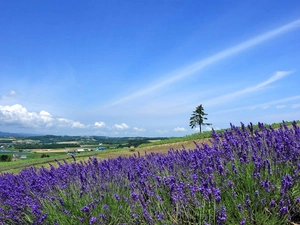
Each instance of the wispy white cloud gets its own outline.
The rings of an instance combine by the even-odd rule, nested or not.
[[[225,110],[220,111],[211,113],[211,115],[223,114],[226,113],[239,111],[244,110],[254,110],[260,108],[270,108],[268,107],[272,106],[288,102],[298,100],[300,99],[300,95],[295,95],[297,96],[294,96],[277,100],[260,104],[247,106],[238,108],[236,108]],[[297,108],[296,106],[295,108]]]
[[[291,112],[289,112],[283,113],[278,111],[280,110],[273,110],[273,111],[267,114],[261,115],[259,117],[256,121],[260,121],[266,123],[270,123],[284,121],[291,121],[298,120],[299,118],[300,111],[299,110]]]
[[[67,120],[68,123],[72,125],[70,126],[73,128],[85,128],[86,126],[78,121]]]
[[[276,108],[278,109],[285,108],[287,106],[285,105],[277,105]]]
[[[10,97],[17,95],[16,91],[12,90],[8,93],[9,98]]]
[[[35,128],[40,127],[59,127],[80,128],[85,128],[86,126],[79,122],[64,118],[60,117],[56,117],[44,110],[41,110],[39,113],[35,112],[31,112],[26,109],[26,108],[19,104],[14,104],[16,105],[8,106],[1,106],[0,104],[0,122],[7,125],[12,124],[16,124],[20,125],[18,126]]]
[[[173,131],[178,132],[183,132],[187,130],[183,127],[177,127],[173,129]]]
[[[133,129],[134,131],[143,132],[146,130],[142,128],[134,127]]]
[[[169,133],[169,130],[155,130],[155,132],[161,135]]]
[[[206,126],[205,129],[207,131],[212,131],[213,128],[210,126]]]
[[[15,96],[17,96],[17,92],[13,90],[10,90],[9,93],[3,95],[1,96],[0,94],[0,100],[1,100],[14,97]]]
[[[300,103],[296,103],[298,104],[294,104],[293,103],[292,108],[299,108],[300,107]]]
[[[292,71],[277,71],[276,73],[267,80],[260,83],[254,86],[245,88],[245,89],[221,96],[213,99],[210,99],[202,103],[207,107],[217,105],[231,101],[237,98],[239,98],[243,96],[244,95],[255,92],[280,79],[281,79],[290,74],[294,72]]]
[[[94,125],[95,127],[102,128],[106,126],[106,124],[105,123],[101,121],[102,122],[95,122]]]
[[[179,69],[165,76],[165,78],[155,83],[150,86],[143,88],[130,95],[124,97],[108,105],[108,107],[114,106],[151,93],[168,85],[174,82],[192,75],[206,67],[212,64],[236,54],[240,53],[246,50],[264,42],[270,39],[300,27],[300,19],[291,22],[280,27],[262,34],[232,47],[219,52],[213,55],[181,69]],[[271,78],[276,80],[281,78],[275,77]],[[271,79],[265,82],[273,82]],[[266,85],[262,83],[261,86]]]
[[[123,123],[121,124],[116,124],[112,127],[119,130],[121,130],[128,129],[129,127],[127,124]]]

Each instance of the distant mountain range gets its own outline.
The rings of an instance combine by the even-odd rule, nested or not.
[[[35,136],[39,136],[38,134],[22,133],[18,133],[2,132],[0,130],[0,137],[24,137]]]

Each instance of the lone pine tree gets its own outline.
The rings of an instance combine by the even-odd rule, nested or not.
[[[208,126],[213,124],[209,123],[203,123],[205,122],[203,121],[208,119],[204,116],[208,116],[207,115],[204,111],[204,109],[201,103],[199,106],[197,106],[195,111],[193,111],[192,116],[190,118],[190,126],[192,129],[197,126],[199,125],[200,132],[201,134],[201,127],[202,125],[206,125]]]

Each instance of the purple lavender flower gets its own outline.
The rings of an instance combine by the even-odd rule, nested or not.
[[[259,193],[257,189],[254,194],[255,196],[255,198],[257,198]]]
[[[236,164],[232,164],[232,169],[236,175],[238,174],[237,169],[235,165]]]
[[[223,174],[224,168],[222,165],[219,165],[218,168],[220,174]]]
[[[247,201],[249,198],[249,194],[246,194],[245,196]]]
[[[101,207],[108,212],[109,212],[109,206],[106,204],[105,204]]]
[[[273,208],[275,205],[275,201],[273,200],[271,200],[269,206],[270,204],[270,208]]]
[[[106,221],[107,218],[105,214],[99,214],[98,216],[101,220]]]
[[[242,212],[242,205],[241,204],[237,204],[239,205],[237,206],[240,212]]]
[[[251,201],[248,199],[245,201],[246,206],[250,206]]]
[[[121,201],[120,200],[120,199],[119,195],[115,193],[114,196],[117,202]]]
[[[131,215],[134,219],[138,219],[138,215],[132,212]]]
[[[292,187],[292,177],[290,175],[286,175],[286,176],[282,178],[281,187],[281,192],[280,190],[281,195],[284,195],[287,191],[289,189]]]
[[[91,217],[89,221],[89,223],[90,225],[95,223],[97,220],[97,218],[95,217]]]
[[[48,214],[46,213],[44,214],[43,214],[39,220],[39,224],[42,224],[43,222],[46,218]]]
[[[246,218],[243,218],[240,223],[240,225],[245,225],[246,221]]]
[[[228,186],[232,189],[233,185],[233,183],[230,179],[228,182]]]
[[[131,192],[131,195],[130,195],[133,200],[136,201],[138,200],[138,194],[134,192]]]
[[[63,199],[59,198],[58,199],[59,201],[62,206],[66,205],[65,204]]]
[[[163,221],[165,219],[164,214],[165,213],[161,212],[157,214],[157,218],[159,221]]]
[[[153,220],[151,216],[145,208],[143,211],[144,218],[145,217],[148,224],[151,223],[152,219]]]
[[[71,214],[70,213],[67,209],[63,209],[62,212],[63,212],[67,215]]]
[[[288,213],[288,209],[285,205],[284,207],[280,208],[279,215],[282,216]]]
[[[87,206],[85,206],[81,208],[80,211],[82,211],[87,214],[91,213],[90,212],[90,208]]]
[[[225,222],[227,218],[226,211],[226,209],[223,205],[221,211],[218,210],[217,213],[217,219],[216,217],[218,225],[222,225],[226,223]]]
[[[216,203],[219,204],[221,200],[221,196],[220,195],[221,193],[219,189],[215,189],[214,191],[215,199]]]
[[[84,192],[81,190],[79,194],[79,198],[81,198]]]

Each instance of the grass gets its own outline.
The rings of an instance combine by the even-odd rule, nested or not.
[[[6,172],[17,173],[23,169],[28,168],[33,166],[37,168],[45,167],[49,169],[49,164],[56,164],[56,160],[61,162],[64,160],[67,162],[72,162],[73,158],[69,155],[64,152],[57,152],[55,153],[51,152],[47,152],[43,154],[47,154],[50,157],[41,158],[42,153],[27,153],[27,159],[20,159],[16,161],[6,162],[0,162],[0,173]],[[143,149],[133,150],[125,149],[116,149],[97,151],[93,151],[76,154],[76,160],[87,161],[91,157],[96,157],[100,160],[113,158],[117,158],[118,156],[122,156],[126,157],[128,156],[132,156],[138,152],[138,151],[144,152]],[[168,147],[167,149],[158,149],[157,151],[153,150],[152,152],[166,153],[168,151]],[[151,151],[146,151],[149,153]],[[13,154],[12,152],[8,154]],[[7,154],[9,153],[4,153]]]
[[[24,168],[27,168],[33,166],[39,168],[42,166],[46,166],[50,163],[56,162],[54,161],[56,160],[60,161],[63,160],[72,161],[72,157],[64,152],[53,152],[37,153],[31,152],[33,153],[18,153],[19,156],[24,155],[28,156],[27,157],[26,159],[22,159],[18,158],[16,161],[6,162],[0,162],[0,172],[11,172],[15,173],[18,172]],[[78,154],[77,158],[87,158],[90,156],[94,156],[95,154],[94,152],[90,152],[88,153],[82,153]],[[8,152],[10,153],[5,153],[3,154],[9,155],[18,154],[16,153]],[[41,158],[42,154],[50,155],[47,157]]]
[[[209,131],[205,131],[201,133],[195,133],[190,135],[186,135],[186,136],[167,139],[157,141],[148,143],[141,144],[141,145],[137,147],[140,148],[152,146],[156,146],[160,145],[171,144],[180,142],[184,142],[198,140],[206,139],[211,137],[211,132]],[[222,132],[220,131],[219,131],[217,132]]]

